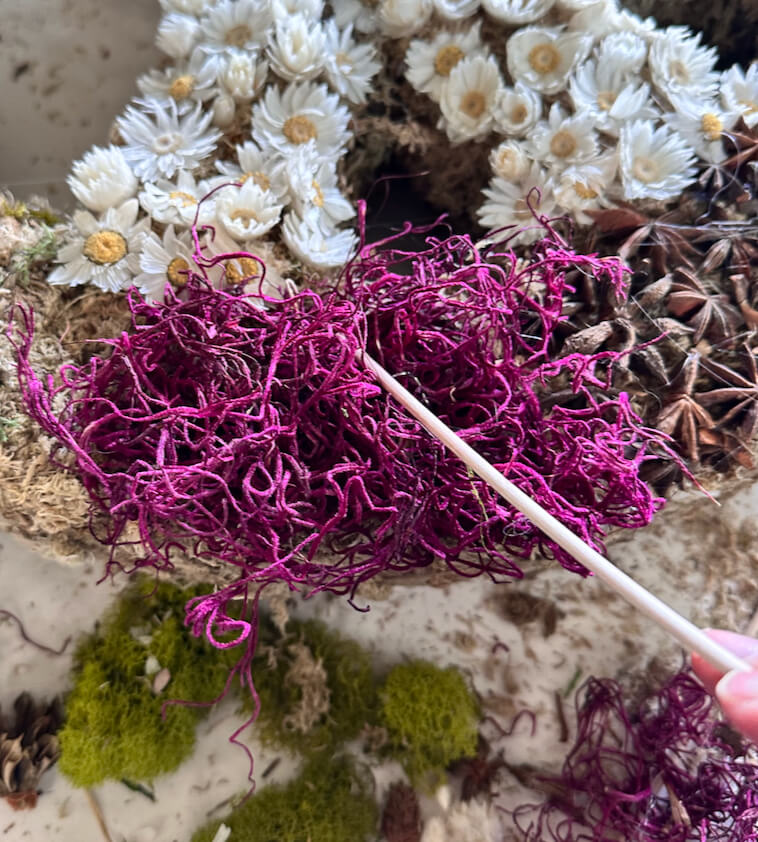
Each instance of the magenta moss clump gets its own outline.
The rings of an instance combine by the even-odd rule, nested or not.
[[[626,706],[620,686],[611,680],[589,679],[577,693],[577,736],[559,777],[543,779],[551,795],[541,807],[527,806],[515,810],[515,820],[528,842],[614,842],[619,839],[640,842],[751,842],[758,839],[758,748],[742,739],[721,720],[712,697],[689,672],[680,672],[632,712]]]
[[[74,467],[91,496],[94,513],[107,513],[108,530],[96,536],[111,548],[127,541],[127,525],[136,525],[143,553],[135,567],[170,568],[177,548],[239,570],[238,581],[189,604],[187,619],[196,634],[233,633],[232,645],[246,639],[254,646],[256,597],[268,582],[286,581],[292,588],[353,594],[361,582],[383,572],[400,573],[441,561],[463,576],[521,577],[519,562],[539,548],[573,571],[587,572],[494,494],[378,388],[359,360],[365,348],[515,483],[599,550],[608,527],[642,527],[662,503],[640,478],[640,468],[649,458],[674,458],[665,436],[642,426],[626,396],[609,389],[614,353],[550,358],[552,335],[561,321],[568,272],[579,272],[623,295],[623,267],[617,259],[575,254],[551,229],[526,262],[512,254],[481,251],[465,235],[427,241],[427,249],[409,255],[385,243],[364,246],[335,288],[322,295],[309,290],[281,300],[215,290],[195,273],[180,296],[169,292],[164,303],[151,303],[130,291],[131,328],[107,342],[111,353],[62,369],[60,383],[39,381],[28,363],[34,325],[31,312],[15,310],[19,381],[28,412],[60,445],[52,457]],[[226,611],[230,599],[252,597],[252,608],[236,620]],[[545,399],[557,385],[569,396],[560,407]]]

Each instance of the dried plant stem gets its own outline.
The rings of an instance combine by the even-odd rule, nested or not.
[[[93,793],[90,789],[85,789],[85,793],[90,807],[94,815],[103,836],[106,842],[114,842],[108,830],[103,813]]]

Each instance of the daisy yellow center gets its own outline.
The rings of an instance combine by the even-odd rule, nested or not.
[[[303,115],[294,115],[286,120],[283,127],[283,132],[286,138],[293,144],[302,144],[318,137],[318,132],[314,123],[307,117]]]
[[[582,199],[589,200],[597,198],[598,192],[582,182],[576,181],[572,185],[576,194]]]
[[[243,184],[252,179],[253,183],[260,187],[262,190],[267,191],[270,189],[270,181],[267,175],[261,171],[256,171],[252,172],[246,172],[239,181]]]
[[[703,115],[701,119],[701,129],[706,138],[711,141],[715,141],[719,139],[723,130],[723,124],[720,118],[714,113],[708,112]]]
[[[240,48],[245,46],[248,41],[252,39],[252,33],[249,27],[243,23],[227,30],[225,37],[225,41],[227,45]]]
[[[511,109],[510,116],[511,121],[516,124],[520,124],[526,120],[528,116],[528,108],[522,103],[518,103]]]
[[[498,174],[505,178],[509,178],[518,174],[520,167],[519,155],[512,149],[504,149],[498,152],[496,163]]]
[[[168,279],[173,286],[180,288],[184,287],[187,283],[189,266],[188,262],[182,257],[175,257],[170,262],[167,268],[166,273]]]
[[[443,76],[447,77],[455,66],[463,59],[464,53],[461,48],[453,44],[449,44],[444,46],[438,51],[434,60],[434,67],[437,74]]]
[[[353,61],[351,57],[347,54],[341,51],[336,54],[336,62],[339,68],[344,72],[349,72],[353,67]]]
[[[177,151],[182,145],[182,138],[181,134],[174,132],[167,132],[154,138],[152,146],[154,152],[158,155],[170,154]]]
[[[124,258],[127,253],[127,243],[122,234],[112,230],[102,230],[89,235],[84,242],[82,253],[89,261],[101,265],[108,265],[113,264]]]
[[[740,106],[744,109],[746,113],[751,114],[758,112],[758,104],[756,101],[745,99],[739,99],[738,102]]]
[[[324,206],[324,197],[323,192],[318,182],[314,179],[312,182],[312,186],[314,190],[315,195],[313,199],[313,204],[320,208]]]
[[[173,99],[177,101],[183,100],[190,96],[194,89],[195,77],[187,74],[178,77],[174,79],[169,88],[169,92]]]
[[[669,72],[675,81],[681,84],[687,84],[690,80],[690,73],[685,63],[681,60],[675,59],[670,62],[669,67]]]
[[[531,219],[532,215],[532,211],[525,197],[522,197],[515,201],[513,214],[516,219],[521,220]],[[532,206],[535,210],[539,210],[540,202],[535,194],[533,194],[532,202]]]
[[[640,182],[649,183],[656,181],[659,177],[659,168],[654,160],[646,156],[638,156],[635,160],[632,167],[632,173]]]
[[[612,91],[599,91],[597,97],[597,103],[600,109],[604,111],[609,111],[613,106],[617,98],[617,94]]]
[[[552,138],[550,142],[550,150],[553,155],[558,158],[568,158],[575,152],[577,145],[574,135],[569,130],[559,130]]]
[[[190,207],[197,204],[197,199],[192,195],[183,191],[173,191],[169,193],[169,198],[173,201],[180,200],[182,207]]]
[[[256,223],[260,221],[258,216],[253,210],[246,208],[235,209],[230,215],[230,218],[236,221],[240,221],[245,227],[249,227],[250,223]]]
[[[561,55],[558,49],[550,43],[542,43],[532,48],[528,56],[528,62],[532,69],[539,74],[544,75],[554,72],[559,67],[561,60]]]
[[[253,277],[258,273],[258,265],[254,259],[244,257],[239,259],[234,263],[228,263],[226,266],[225,280],[230,284],[237,285],[244,281]]]
[[[475,90],[470,90],[465,93],[461,100],[460,109],[466,115],[474,119],[480,118],[485,111],[487,106],[486,99],[482,92]]]

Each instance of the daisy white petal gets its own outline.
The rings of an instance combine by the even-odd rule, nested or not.
[[[203,35],[202,48],[210,54],[232,54],[239,51],[246,52],[256,52],[264,46],[272,20],[269,3],[264,0],[221,0],[200,20]]]
[[[340,104],[337,95],[329,93],[325,84],[306,83],[291,83],[282,94],[273,86],[268,88],[263,98],[253,106],[253,137],[262,148],[275,150],[285,156],[302,144],[314,139],[318,151],[325,158],[335,158],[341,154],[350,136],[347,126],[350,116],[345,106]]]
[[[287,167],[287,160],[279,158],[269,150],[263,151],[253,141],[249,141],[236,147],[237,163],[226,161],[216,161],[216,167],[220,175],[210,180],[211,186],[215,187],[223,183],[236,182],[243,184],[250,179],[265,192],[270,191],[275,202],[282,202],[287,194],[287,183],[281,171]]]
[[[542,121],[536,125],[530,134],[528,146],[535,160],[549,164],[558,169],[585,161],[595,156],[597,152],[597,137],[593,127],[594,119],[592,115],[585,112],[571,116],[565,114],[558,103],[554,103],[551,107],[547,121]]]
[[[484,191],[486,200],[477,212],[480,223],[492,232],[507,226],[526,226],[511,242],[518,243],[530,243],[542,236],[544,231],[535,218],[533,211],[540,215],[550,215],[555,207],[555,201],[553,193],[553,183],[543,168],[535,162],[522,180],[518,182],[512,182],[495,176]],[[508,236],[508,232],[504,232],[502,236]]]
[[[592,45],[592,40],[587,34],[576,32],[565,32],[560,28],[538,27],[525,27],[511,35],[507,43],[507,59],[508,69],[514,80],[520,81],[532,88],[546,94],[555,94],[566,87],[570,74],[575,67],[586,58]]]
[[[462,20],[471,16],[478,10],[480,4],[480,0],[433,0],[436,13],[445,20],[454,21]]]
[[[158,0],[164,12],[179,12],[185,14],[199,16],[215,4],[216,0]]]
[[[331,0],[330,4],[333,10],[335,23],[341,28],[352,25],[356,31],[365,34],[374,33],[378,27],[378,20],[372,7],[360,0]]]
[[[300,147],[280,165],[279,172],[287,185],[290,206],[303,218],[312,207],[320,210],[325,222],[332,227],[353,217],[355,213],[353,206],[341,193],[338,188],[336,168],[333,162],[324,160],[319,156],[313,142]]]
[[[196,218],[199,225],[209,224],[212,220],[214,215],[215,196],[204,199],[210,187],[202,182],[197,183],[191,173],[185,170],[180,170],[175,181],[160,179],[156,183],[146,182],[139,196],[140,205],[152,219],[163,224],[171,224],[183,227],[194,225]]]
[[[576,111],[591,116],[597,128],[617,137],[620,126],[625,122],[635,119],[654,119],[658,114],[650,98],[650,89],[648,84],[640,81],[638,77],[629,77],[611,60],[607,60],[602,64],[589,60],[577,68],[569,83],[570,95]]]
[[[324,57],[325,37],[322,25],[301,14],[295,14],[276,21],[273,31],[269,33],[267,49],[267,53],[273,71],[280,77],[288,81],[300,81],[316,77],[322,70]]]
[[[511,88],[507,87],[503,89],[496,105],[494,116],[496,127],[505,134],[523,136],[535,125],[542,113],[542,100],[540,94],[530,88],[522,82],[518,82]]]
[[[710,163],[722,162],[728,155],[723,142],[723,133],[731,130],[739,117],[738,111],[725,111],[716,102],[681,96],[676,96],[671,99],[676,111],[665,115],[666,123],[683,137],[695,150],[702,159]]]
[[[635,121],[622,126],[620,134],[619,156],[624,198],[629,199],[650,198],[664,200],[676,197],[691,183],[696,173],[693,151],[683,138],[665,127],[654,128],[651,121]]]
[[[73,240],[59,253],[59,260],[65,260],[64,265],[58,267],[47,277],[50,284],[57,285],[64,284],[74,286],[90,282],[104,291],[117,292],[130,286],[139,268],[139,255],[142,243],[149,227],[149,219],[136,221],[139,206],[137,200],[132,197],[119,207],[109,208],[99,219],[84,211],[73,215],[75,230]]]
[[[509,25],[520,25],[533,22],[543,17],[554,4],[555,0],[481,0],[483,9],[491,16],[500,21]]]
[[[170,13],[163,18],[159,24],[156,42],[157,47],[165,53],[175,59],[182,59],[188,57],[200,36],[200,26],[195,16],[178,13]]]
[[[271,229],[279,220],[282,209],[282,204],[276,204],[270,191],[263,191],[252,179],[247,181],[240,187],[230,186],[218,191],[216,203],[216,218],[228,235],[238,242],[245,242],[261,236]]]
[[[626,9],[620,10],[617,3],[606,0],[597,3],[579,10],[569,19],[568,27],[571,31],[582,32],[597,40],[601,39],[612,33],[629,32],[639,35],[647,40],[654,35],[657,28],[656,22],[651,18],[644,19]]]
[[[327,78],[333,89],[350,102],[356,104],[364,103],[371,88],[371,81],[381,67],[381,63],[376,60],[376,49],[371,43],[356,43],[352,36],[352,26],[348,25],[345,29],[340,30],[332,18],[325,25],[326,40],[324,65]]]
[[[719,76],[714,69],[718,56],[715,48],[700,45],[701,34],[694,35],[687,27],[671,26],[659,32],[651,45],[648,60],[652,82],[659,92],[666,96],[686,95],[709,98],[715,96]]]
[[[381,0],[378,12],[378,19],[384,33],[392,37],[404,37],[419,31],[427,22],[431,16],[434,7],[431,0]]]
[[[214,57],[218,81],[221,89],[222,95],[226,94],[232,97],[236,102],[249,102],[257,97],[265,84],[268,73],[268,63],[264,60],[260,60],[254,51],[245,52],[239,51],[229,55],[225,54]]]
[[[618,157],[615,149],[586,163],[569,167],[561,173],[555,189],[555,199],[562,209],[569,211],[580,224],[589,224],[593,221],[586,211],[599,209],[607,204],[605,193],[606,187],[613,182],[618,164]]]
[[[758,64],[751,64],[746,72],[736,64],[724,73],[721,80],[721,97],[725,108],[730,111],[737,111],[742,117],[748,127],[753,129],[758,123]]]
[[[495,106],[499,99],[503,88],[503,84],[497,64],[492,57],[476,56],[462,60],[455,66],[442,90],[440,105],[443,119],[442,123],[451,141],[455,143],[484,136],[492,129]]]
[[[282,20],[297,13],[301,14],[313,21],[321,21],[323,14],[323,0],[272,0],[271,5],[272,13],[275,21]]]
[[[532,161],[521,142],[513,140],[506,140],[492,150],[489,157],[489,161],[494,175],[509,181],[519,181],[526,176],[530,168]]]
[[[213,64],[200,52],[195,50],[187,63],[181,63],[162,70],[152,70],[138,78],[137,85],[142,95],[166,106],[169,100],[173,100],[177,106],[177,113],[181,115],[193,109],[198,102],[205,102],[216,94],[216,73]]]
[[[118,205],[134,195],[138,186],[138,181],[126,161],[120,148],[113,146],[106,148],[95,146],[86,153],[81,160],[74,162],[71,173],[67,179],[67,183],[73,194],[88,208],[95,211],[104,211],[108,208]]]
[[[429,95],[435,102],[439,102],[443,86],[447,81],[452,70],[463,59],[486,54],[481,41],[480,30],[481,23],[477,21],[472,27],[456,32],[449,32],[441,28],[430,41],[416,39],[411,42],[406,53],[406,77],[416,90]]]
[[[188,231],[177,235],[172,224],[168,225],[162,238],[150,231],[143,240],[139,260],[140,274],[135,277],[134,283],[149,300],[163,300],[166,284],[170,283],[174,289],[178,290],[186,286],[191,271],[199,272],[193,257],[194,244]]]
[[[596,48],[596,55],[598,66],[612,65],[617,72],[624,76],[632,76],[640,73],[647,59],[648,47],[646,40],[639,35],[632,32],[623,31],[611,33],[603,38]]]
[[[211,114],[203,114],[199,103],[193,112],[179,117],[176,104],[170,100],[166,108],[158,102],[150,100],[145,103],[148,111],[142,111],[130,106],[122,117],[117,118],[117,126],[126,143],[122,149],[125,158],[137,175],[144,181],[155,181],[158,177],[171,178],[178,169],[193,169],[203,159],[213,152],[220,133],[210,128]]]
[[[327,225],[321,213],[316,209],[310,209],[303,217],[293,211],[285,215],[282,224],[282,237],[291,252],[304,263],[317,270],[326,270],[343,266],[354,252],[359,240],[352,230],[336,230]]]

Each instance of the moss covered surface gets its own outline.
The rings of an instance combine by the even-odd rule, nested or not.
[[[477,727],[480,714],[477,702],[460,672],[454,668],[441,669],[428,662],[415,661],[397,666],[391,670],[381,692],[381,722],[389,734],[389,750],[403,765],[412,781],[417,784],[427,782],[432,786],[439,782],[446,767],[455,760],[476,754],[478,734]]]
[[[188,599],[208,588],[182,590],[168,583],[143,582],[122,596],[94,633],[79,645],[75,658],[75,683],[66,703],[66,721],[60,733],[62,771],[76,786],[89,787],[109,778],[147,780],[177,767],[194,750],[196,721],[209,709],[168,706],[165,719],[160,716],[163,703],[168,699],[208,702],[219,694],[237,657],[235,650],[220,651],[193,637],[183,625],[184,606]],[[159,692],[153,692],[154,675],[145,674],[150,656],[171,674],[167,685]]]
[[[255,726],[257,736],[264,742],[307,753],[324,749],[332,749],[357,735],[365,724],[376,722],[378,711],[377,683],[374,676],[370,655],[355,641],[342,637],[320,622],[289,620],[285,639],[279,639],[272,650],[265,643],[274,639],[275,634],[267,623],[262,624],[261,639],[253,670],[254,679],[261,701],[261,714]],[[303,700],[303,688],[291,671],[294,660],[294,647],[300,644],[307,646],[314,661],[323,665],[329,696],[329,710],[305,733],[290,727],[288,718]]]
[[[254,795],[222,822],[231,829],[232,842],[364,842],[377,828],[377,807],[368,783],[347,759],[327,757],[323,752],[309,762],[300,776],[283,786],[271,786]],[[222,821],[217,820],[198,830],[192,837],[192,842],[211,842]]]

